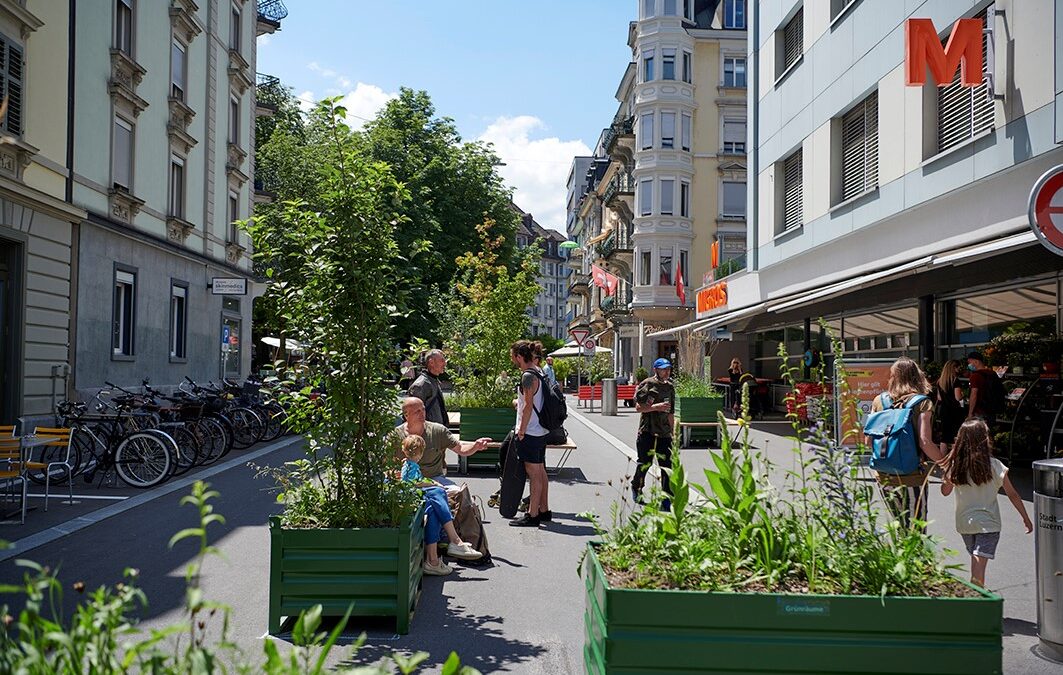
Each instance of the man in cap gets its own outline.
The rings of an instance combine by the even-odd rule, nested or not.
[[[670,469],[673,430],[675,422],[674,416],[675,390],[670,380],[672,365],[668,359],[658,358],[653,364],[654,374],[639,384],[635,394],[636,412],[641,414],[636,440],[638,462],[632,482],[633,499],[637,502],[641,502],[646,475],[655,456],[659,467]],[[662,471],[662,483],[666,494],[671,494],[670,482]],[[669,502],[665,500],[664,508],[668,508]]]

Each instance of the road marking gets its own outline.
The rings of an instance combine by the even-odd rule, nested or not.
[[[128,496],[101,495],[84,495],[77,494],[73,495],[73,500],[104,500],[121,501],[131,498]],[[63,498],[60,503],[70,503],[69,495],[53,495],[48,498],[53,499]],[[36,498],[44,498],[46,495],[31,493],[26,496]]]
[[[141,505],[190,486],[198,480],[202,480],[223,472],[285,447],[301,442],[301,437],[294,437],[275,442],[251,453],[241,455],[225,462],[213,466],[197,474],[166,483],[158,487],[138,494],[125,500],[52,527],[11,543],[10,547],[0,552],[0,561],[23,556],[30,550],[53,542],[61,538]]]

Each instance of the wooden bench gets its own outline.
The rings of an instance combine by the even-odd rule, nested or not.
[[[547,445],[547,449],[561,450],[562,454],[556,466],[552,468],[547,467],[547,473],[551,475],[556,475],[564,468],[573,451],[577,449],[577,446],[569,436],[564,444],[555,444]],[[460,474],[464,475],[468,475],[468,457],[463,456],[459,456],[458,461],[458,469]],[[502,443],[493,441],[486,444],[486,449],[500,450]]]

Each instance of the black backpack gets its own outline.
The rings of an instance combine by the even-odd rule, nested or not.
[[[988,411],[993,415],[1000,415],[1005,412],[1006,402],[1006,392],[1002,380],[994,371],[990,370],[991,376],[986,377],[987,383],[986,402]]]
[[[536,370],[530,369],[526,371],[536,375],[540,382],[540,387],[543,392],[543,399],[542,409],[534,409],[540,424],[547,431],[555,431],[562,428],[568,414],[566,400],[558,382],[549,384],[543,374]]]

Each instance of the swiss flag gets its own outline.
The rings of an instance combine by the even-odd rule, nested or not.
[[[592,265],[592,283],[604,290],[607,296],[612,296],[616,291],[619,281],[619,277],[609,273],[604,269],[596,265]]]
[[[677,263],[676,276],[676,293],[684,306],[686,303],[686,295],[683,280],[683,272],[681,260]]]

